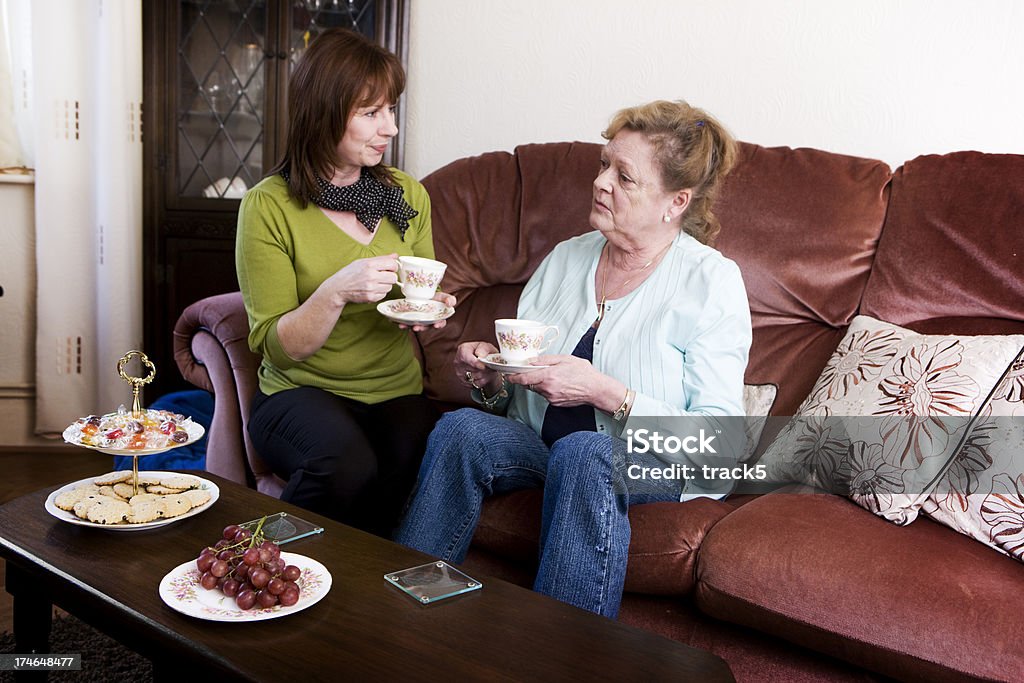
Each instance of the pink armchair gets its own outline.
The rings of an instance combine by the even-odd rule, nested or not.
[[[207,470],[236,482],[246,484],[266,494],[279,497],[285,482],[272,473],[253,448],[246,428],[251,400],[257,387],[257,372],[261,359],[249,349],[247,342],[249,328],[241,293],[233,292],[206,298],[187,307],[176,324],[174,332],[174,353],[176,362],[183,376],[193,384],[215,394],[215,407],[207,445]]]

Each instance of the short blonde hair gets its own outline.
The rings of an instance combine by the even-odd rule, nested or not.
[[[608,127],[601,135],[609,141],[623,129],[643,133],[654,148],[656,161],[660,167],[664,189],[671,191],[692,189],[690,204],[682,218],[681,228],[703,244],[712,245],[721,229],[720,223],[711,210],[722,180],[735,164],[736,143],[725,127],[704,111],[683,101],[658,100],[650,103],[623,109],[614,115]]]

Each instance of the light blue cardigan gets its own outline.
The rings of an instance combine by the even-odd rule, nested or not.
[[[630,418],[625,424],[615,423],[608,414],[595,410],[598,431],[619,437],[640,416],[743,416],[743,382],[751,339],[751,320],[745,288],[737,264],[682,232],[652,274],[630,294],[606,303],[605,316],[595,338],[593,365],[600,371],[619,380],[637,392]],[[557,325],[561,334],[548,350],[548,354],[569,354],[598,315],[595,291],[595,272],[606,239],[596,230],[556,245],[529,280],[519,300],[518,317]],[[507,414],[540,432],[548,402],[534,392],[514,390]]]

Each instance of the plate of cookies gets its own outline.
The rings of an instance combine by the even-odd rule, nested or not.
[[[159,527],[199,514],[209,508],[219,498],[219,489],[213,482],[194,475],[154,471],[139,471],[137,491],[132,483],[132,471],[124,470],[79,480],[59,488],[48,496],[44,505],[47,512],[60,520],[74,524],[116,531],[134,531]]]

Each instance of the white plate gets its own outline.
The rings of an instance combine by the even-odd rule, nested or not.
[[[77,517],[73,512],[63,510],[56,506],[55,500],[58,495],[65,491],[72,490],[82,485],[93,483],[94,477],[86,478],[63,486],[52,492],[47,498],[44,505],[47,512],[58,519],[73,524],[111,531],[135,531],[159,527],[179,521],[199,514],[210,508],[219,499],[219,487],[209,480],[193,475],[154,471],[140,471],[138,475],[167,476],[184,476],[198,480],[201,489],[208,491],[211,495],[211,499],[201,507],[193,508],[186,513],[178,516],[142,523],[101,524]]]
[[[396,299],[382,302],[377,305],[377,311],[393,322],[409,325],[431,325],[454,315],[455,309],[435,300],[421,301],[415,301],[407,299]]]
[[[199,585],[200,574],[193,559],[180,565],[164,576],[159,585],[159,595],[166,604],[173,609],[189,616],[213,621],[232,622],[257,621],[281,617],[306,609],[321,600],[331,588],[332,578],[325,566],[314,559],[293,553],[281,552],[281,558],[288,564],[298,566],[302,572],[298,582],[300,593],[298,602],[291,606],[276,605],[272,607],[243,610],[237,607],[234,599],[226,596],[218,589],[205,589]]]
[[[189,436],[188,441],[161,448],[145,449],[120,449],[95,446],[81,443],[75,436],[75,424],[68,426],[62,435],[66,442],[77,446],[91,449],[106,454],[116,456],[143,456],[163,453],[173,449],[192,444],[204,436],[205,430],[203,425],[189,421],[181,424]]]
[[[528,364],[522,365],[510,364],[504,360],[500,353],[493,353],[478,359],[488,368],[508,374],[516,374],[549,367],[550,366],[541,364],[535,365]]]

